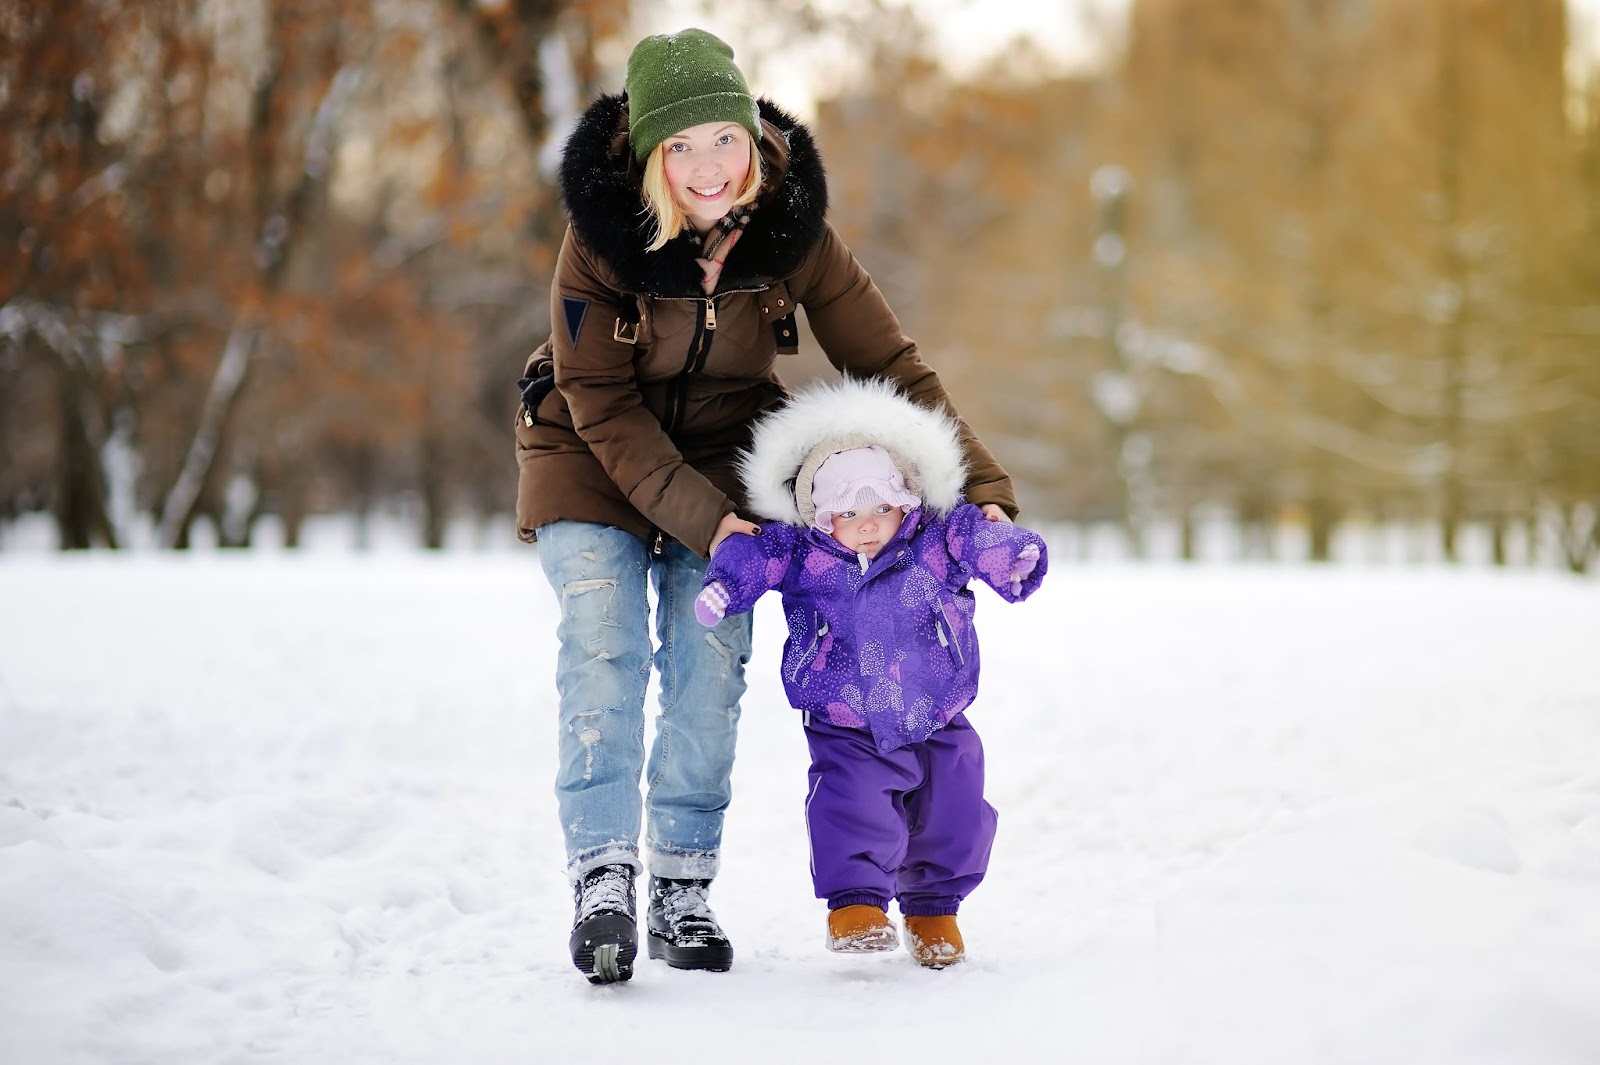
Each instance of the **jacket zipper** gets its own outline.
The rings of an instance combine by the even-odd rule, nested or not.
[[[699,305],[695,332],[692,336],[683,370],[674,378],[664,423],[669,436],[680,427],[687,394],[692,378],[703,370],[709,354],[717,325],[715,296],[699,299]]]

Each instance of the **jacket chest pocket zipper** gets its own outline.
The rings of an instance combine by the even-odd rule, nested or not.
[[[805,669],[815,658],[819,650],[822,639],[828,634],[829,626],[824,620],[816,625],[811,641],[798,660],[789,678],[792,684],[801,685],[800,676]]]

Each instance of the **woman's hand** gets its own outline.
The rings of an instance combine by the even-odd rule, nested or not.
[[[986,520],[992,522],[1002,522],[1012,524],[1012,520],[998,504],[982,504],[980,508]]]
[[[749,535],[759,535],[760,529],[758,525],[739,518],[736,513],[730,512],[723,515],[715,532],[710,542],[709,553],[714,554],[718,546],[730,535],[737,533]]]

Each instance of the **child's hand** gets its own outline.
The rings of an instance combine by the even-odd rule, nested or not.
[[[1013,596],[1021,597],[1022,583],[1034,570],[1040,557],[1039,545],[1030,543],[1020,551],[1013,565],[1010,575],[1010,583]]]
[[[703,625],[709,628],[714,627],[725,617],[730,598],[726,588],[720,580],[715,580],[704,587],[696,599],[694,609],[697,620]]]

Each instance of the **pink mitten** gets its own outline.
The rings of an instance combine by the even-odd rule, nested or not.
[[[1014,596],[1020,596],[1022,583],[1036,568],[1040,553],[1038,545],[1029,543],[1019,552],[1010,574],[1011,591]]]
[[[715,627],[725,617],[730,598],[724,585],[720,580],[716,580],[705,586],[696,598],[694,609],[697,620],[706,627]]]

